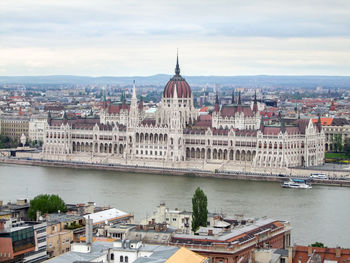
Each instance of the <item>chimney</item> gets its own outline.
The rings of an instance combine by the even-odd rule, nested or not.
[[[0,200],[0,207],[3,206],[3,202],[4,201]]]
[[[89,218],[91,217],[89,215],[86,223],[86,234],[85,232],[86,238],[86,244],[92,244],[93,232],[93,220]]]
[[[152,225],[152,221],[148,221],[148,224],[149,226]]]
[[[152,219],[152,225],[156,224],[155,223],[155,219]]]
[[[311,256],[312,254],[312,250],[313,248],[309,246],[308,249],[308,256]]]
[[[159,224],[158,224],[156,225],[155,226],[155,231],[158,232],[159,232],[160,228]]]
[[[140,225],[137,225],[136,228],[136,230],[140,230]]]
[[[167,230],[167,224],[165,223],[163,223],[162,228],[163,232],[166,232]]]
[[[213,236],[213,231],[214,230],[210,229],[208,231],[208,236]]]
[[[336,255],[334,256],[338,257],[341,257],[341,249],[342,248],[338,247],[336,249]]]
[[[36,213],[36,221],[38,222],[40,220],[41,212],[42,211],[37,210]]]

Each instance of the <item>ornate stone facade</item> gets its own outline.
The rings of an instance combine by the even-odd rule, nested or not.
[[[324,160],[324,145],[325,137],[320,122],[314,123],[310,120],[295,120],[294,125],[285,125],[283,118],[278,126],[271,126],[265,125],[257,106],[256,95],[252,107],[243,105],[239,96],[237,103],[232,97],[232,104],[220,107],[217,97],[214,111],[211,116],[199,116],[198,111],[194,106],[192,92],[187,82],[180,74],[180,69],[177,61],[174,77],[166,84],[161,102],[158,108],[154,119],[149,119],[145,117],[142,100],[137,102],[135,82],[131,102],[128,105],[124,99],[119,103],[104,106],[99,118],[49,120],[47,127],[43,150],[43,158],[118,164],[125,164],[189,168],[209,170],[218,169],[234,170],[241,166],[258,169],[265,167],[274,169],[298,166],[309,166],[323,164]]]

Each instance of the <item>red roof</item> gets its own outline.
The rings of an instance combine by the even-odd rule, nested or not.
[[[242,111],[243,112],[245,116],[253,116],[254,114],[251,109],[250,106],[240,106],[242,107],[237,106],[231,107],[233,106],[229,106],[223,105],[221,111],[221,115],[225,117],[230,117],[234,116],[236,112]]]
[[[208,111],[208,107],[202,107],[200,110],[200,112],[207,112]]]
[[[177,76],[174,76],[166,85],[163,93],[163,97],[168,98],[172,98],[174,94],[174,88],[176,84],[177,90],[177,94],[178,98],[187,98],[191,97],[191,90],[189,85],[186,81],[186,80],[181,77]]]

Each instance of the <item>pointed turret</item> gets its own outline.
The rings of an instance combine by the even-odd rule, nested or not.
[[[133,87],[132,96],[132,100],[135,99],[137,100],[136,93],[136,89],[135,80],[133,80]]]
[[[217,112],[219,112],[220,108],[218,96],[218,91],[216,94],[216,98],[214,111]]]
[[[264,130],[264,117],[265,116],[261,115],[260,128],[260,130],[263,134]]]
[[[47,121],[50,126],[51,124],[52,118],[50,110],[48,112]]]
[[[285,122],[285,120],[282,116],[281,123],[281,129],[282,133],[285,133],[286,129]]]
[[[107,107],[107,103],[106,98],[105,89],[103,86],[103,93],[102,91],[103,95],[102,93],[103,97],[103,108],[106,109]]]
[[[68,119],[67,116],[66,111],[64,111],[63,118],[63,119],[67,120]]]
[[[320,112],[318,115],[318,119],[317,126],[319,133],[322,129],[321,116]]]
[[[258,112],[257,98],[256,94],[256,90],[255,89],[254,101],[253,108],[253,112]]]
[[[240,112],[242,112],[241,97],[241,92],[239,92],[238,103],[237,111]]]

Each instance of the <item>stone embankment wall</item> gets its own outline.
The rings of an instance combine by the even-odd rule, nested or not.
[[[191,170],[184,168],[173,168],[165,167],[163,168],[146,166],[105,164],[92,164],[80,162],[54,161],[28,159],[8,158],[0,158],[0,163],[16,164],[21,165],[45,166],[48,167],[61,167],[83,169],[106,170],[119,171],[133,173],[147,173],[174,176],[191,176],[219,178],[243,180],[258,181],[262,181],[283,182],[284,180],[288,180],[288,175],[283,177],[277,174],[256,173],[235,171],[236,172],[221,171],[213,172],[209,171]],[[349,177],[341,180],[340,179],[320,180],[313,180],[312,184],[343,186],[350,186],[350,182]],[[305,178],[306,180],[310,176],[302,175],[297,175],[293,174],[291,177]],[[308,174],[311,172],[308,169]]]

